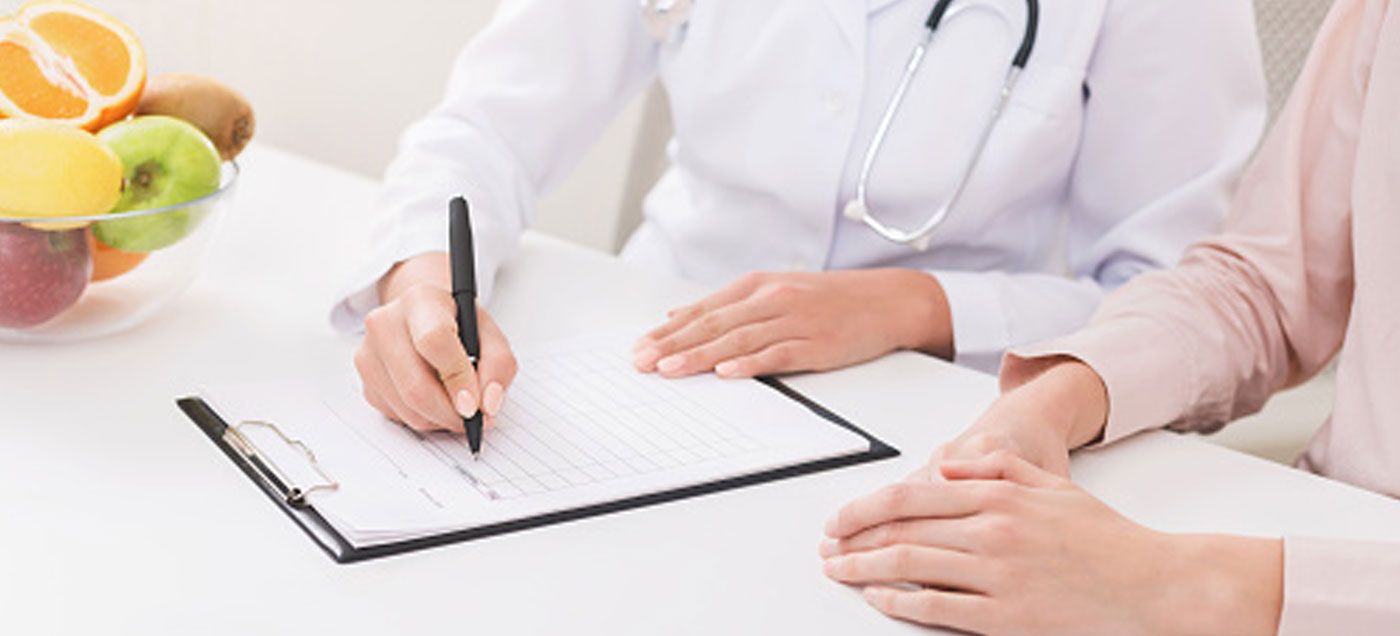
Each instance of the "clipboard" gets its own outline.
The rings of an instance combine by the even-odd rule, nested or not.
[[[373,559],[654,505],[855,465],[898,457],[899,451],[775,378],[765,376],[758,381],[808,409],[823,419],[857,434],[869,442],[869,451],[806,462],[770,470],[595,504],[586,505],[508,521],[423,537],[367,546],[355,546],[334,528],[307,500],[307,495],[318,490],[334,490],[339,484],[317,462],[314,450],[287,436],[272,422],[250,421],[230,425],[202,398],[194,396],[180,398],[175,403],[224,454],[335,562],[345,564]],[[301,452],[320,481],[312,483],[293,483],[282,470],[245,437],[242,429],[253,426],[270,428],[286,444]]]

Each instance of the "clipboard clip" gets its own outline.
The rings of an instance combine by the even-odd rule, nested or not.
[[[307,495],[317,491],[333,491],[339,489],[339,483],[328,474],[319,463],[313,451],[302,441],[288,437],[275,424],[263,421],[248,420],[225,428],[222,435],[223,441],[255,469],[263,480],[276,491],[288,505],[298,508],[307,507]],[[295,484],[267,456],[260,452],[255,444],[240,429],[253,426],[271,429],[287,446],[296,449],[306,457],[312,469],[323,481],[304,488]]]

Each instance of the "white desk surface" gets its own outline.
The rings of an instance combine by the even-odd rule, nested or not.
[[[995,394],[994,379],[920,356],[903,353],[845,371],[797,378],[793,385],[906,452],[903,458],[348,566],[336,565],[254,487],[175,407],[172,400],[200,385],[345,372],[356,341],[331,332],[325,314],[344,265],[355,258],[336,219],[353,218],[371,205],[373,182],[257,145],[246,155],[242,189],[202,275],[186,296],[149,323],[113,338],[63,346],[0,346],[0,634],[210,634],[633,634],[914,633],[920,629],[886,619],[866,607],[857,594],[822,577],[816,551],[823,521],[843,502],[911,472],[935,445],[962,430]],[[1156,432],[1075,459],[1075,477],[1126,515],[1158,528],[1276,535],[1290,533],[1382,539],[1400,536],[1400,503],[1187,438]],[[697,290],[622,265],[613,259],[532,234],[502,275],[493,309],[515,341],[652,321]]]

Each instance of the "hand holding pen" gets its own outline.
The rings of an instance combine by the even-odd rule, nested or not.
[[[475,368],[457,332],[457,307],[452,295],[448,252],[429,252],[401,262],[380,280],[379,290],[382,304],[366,317],[366,335],[355,355],[355,364],[364,385],[364,396],[368,403],[388,417],[417,430],[447,430],[465,433],[464,419],[482,412],[486,428],[505,403],[507,391],[516,374],[517,364],[508,341],[489,314],[477,306],[476,319],[480,337],[480,355]]]

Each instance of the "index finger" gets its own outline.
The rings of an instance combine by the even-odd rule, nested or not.
[[[900,482],[889,485],[845,505],[827,522],[825,533],[832,538],[845,538],[872,527],[901,519],[920,518],[958,518],[974,515],[982,509],[980,491],[986,482],[963,481],[959,482]]]
[[[716,309],[736,302],[750,295],[760,282],[763,274],[751,273],[743,276],[721,289],[692,304],[668,312],[668,320],[660,326],[652,330],[640,338],[634,345],[634,350],[638,351],[661,340],[689,324],[700,316]]]

